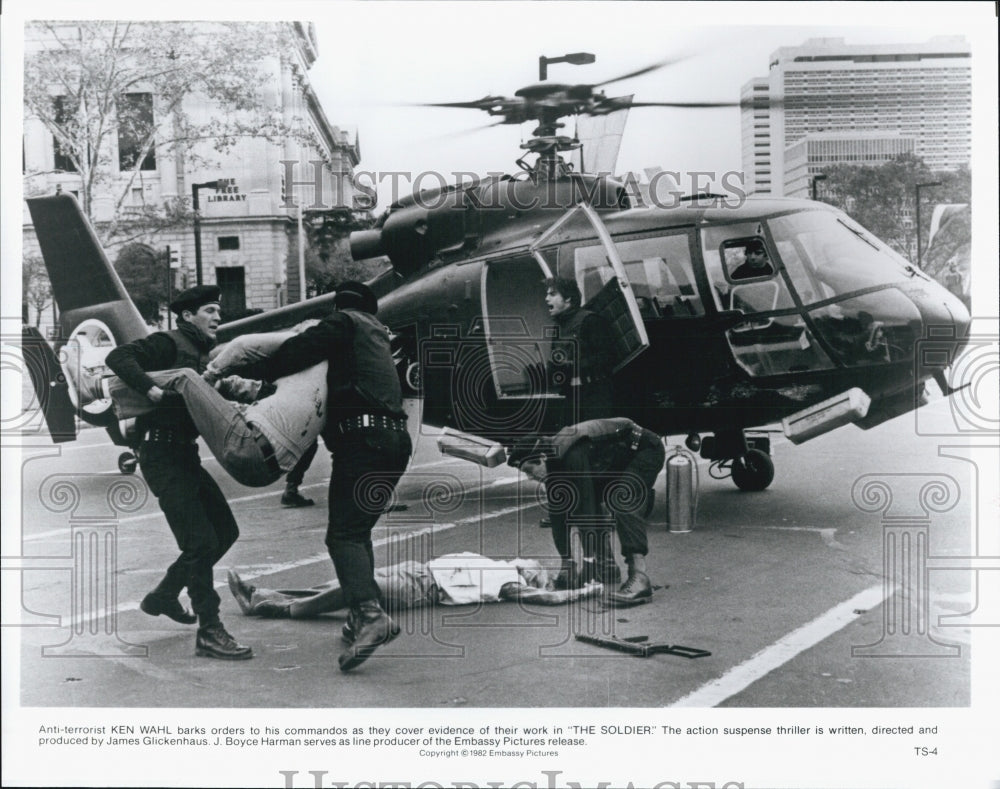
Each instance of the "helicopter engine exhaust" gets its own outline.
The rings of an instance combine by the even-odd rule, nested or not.
[[[353,259],[362,260],[386,255],[386,251],[383,243],[381,230],[369,230],[352,232],[350,236],[350,246]]]
[[[466,237],[466,208],[464,191],[453,188],[437,191],[427,191],[405,198],[392,206],[376,228],[352,233],[350,239],[352,257],[357,260],[383,255],[388,256],[396,270],[405,277],[424,267],[439,253],[460,249],[464,245]]]

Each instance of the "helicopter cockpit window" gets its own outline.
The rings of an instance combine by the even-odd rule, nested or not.
[[[802,301],[809,304],[875,286],[908,281],[920,273],[892,250],[847,217],[831,211],[805,211],[767,220],[769,227],[785,268]]]
[[[751,279],[761,279],[773,276],[775,272],[763,239],[759,237],[728,239],[721,244],[721,254],[725,262],[725,270],[728,279],[733,282],[738,282]]]
[[[704,308],[695,285],[688,238],[685,233],[666,236],[620,241],[616,241],[616,247],[622,260],[629,282],[643,318],[686,317],[704,314]],[[603,246],[579,247],[575,252],[575,276],[583,294],[584,304],[599,292],[611,274],[605,263]]]

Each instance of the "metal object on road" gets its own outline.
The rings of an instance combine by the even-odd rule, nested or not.
[[[503,446],[496,442],[452,430],[446,429],[444,433],[438,440],[438,448],[442,454],[471,461],[488,468],[493,468],[505,462],[507,458],[506,452]]]
[[[647,636],[636,636],[623,638],[613,637],[608,638],[578,634],[574,637],[579,641],[601,647],[623,652],[635,656],[644,658],[656,654],[668,654],[692,659],[710,656],[710,651],[692,647],[649,642]]]
[[[678,445],[666,462],[667,527],[671,533],[689,533],[694,527],[696,518],[698,483],[696,458],[688,451]]]
[[[787,438],[796,445],[840,427],[863,418],[867,415],[871,402],[870,397],[860,388],[854,387],[837,395],[782,419],[782,428]]]

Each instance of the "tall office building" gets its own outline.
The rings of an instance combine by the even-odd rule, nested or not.
[[[743,165],[750,192],[780,195],[806,196],[809,180],[801,170],[792,171],[789,151],[801,158],[801,149],[793,146],[811,136],[830,133],[841,135],[839,148],[851,156],[881,155],[891,147],[905,148],[909,144],[890,139],[912,140],[912,151],[933,170],[948,170],[969,164],[971,153],[971,48],[963,37],[938,36],[925,43],[849,45],[841,38],[810,39],[798,47],[781,47],[771,55],[768,76],[752,79],[743,86],[742,135]],[[823,165],[874,162],[864,158],[828,160]],[[836,145],[817,145],[828,158]],[[856,144],[846,144],[853,132]]]
[[[741,92],[741,123],[742,159],[744,174],[744,190],[748,193],[772,193],[770,116],[769,107],[769,83],[767,78],[755,78],[744,85]]]

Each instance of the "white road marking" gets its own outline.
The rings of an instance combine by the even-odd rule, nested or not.
[[[65,537],[69,534],[67,527],[63,527],[23,537],[21,542],[27,542],[41,540],[56,536]],[[122,525],[158,518],[164,518],[163,512],[159,510],[138,515],[125,517],[118,519],[117,524]],[[278,496],[284,491],[278,490],[270,490],[266,492],[226,500],[231,504],[253,501],[272,496]],[[327,481],[300,486],[300,490],[307,490],[314,487],[327,486]]]
[[[38,541],[52,538],[67,537],[69,532],[66,526],[22,537],[22,543]],[[158,510],[138,515],[129,516],[118,519],[118,525],[122,525],[164,517],[162,512]],[[230,504],[235,504],[259,500],[271,496],[278,496],[284,491],[278,490],[269,490],[269,491],[236,498],[228,499]],[[450,458],[445,460],[429,463],[410,466],[408,470],[411,470],[455,462],[462,462]],[[519,477],[501,478],[491,483],[490,486],[500,486],[514,484]],[[323,481],[300,486],[300,490],[307,490],[328,485],[328,481]],[[214,460],[214,458],[202,458],[203,461],[209,459]],[[116,472],[108,472],[109,476]]]
[[[747,688],[754,682],[770,673],[811,647],[842,629],[860,616],[859,610],[866,611],[879,605],[894,591],[882,584],[865,590],[788,634],[721,676],[673,703],[671,707],[714,707]]]

